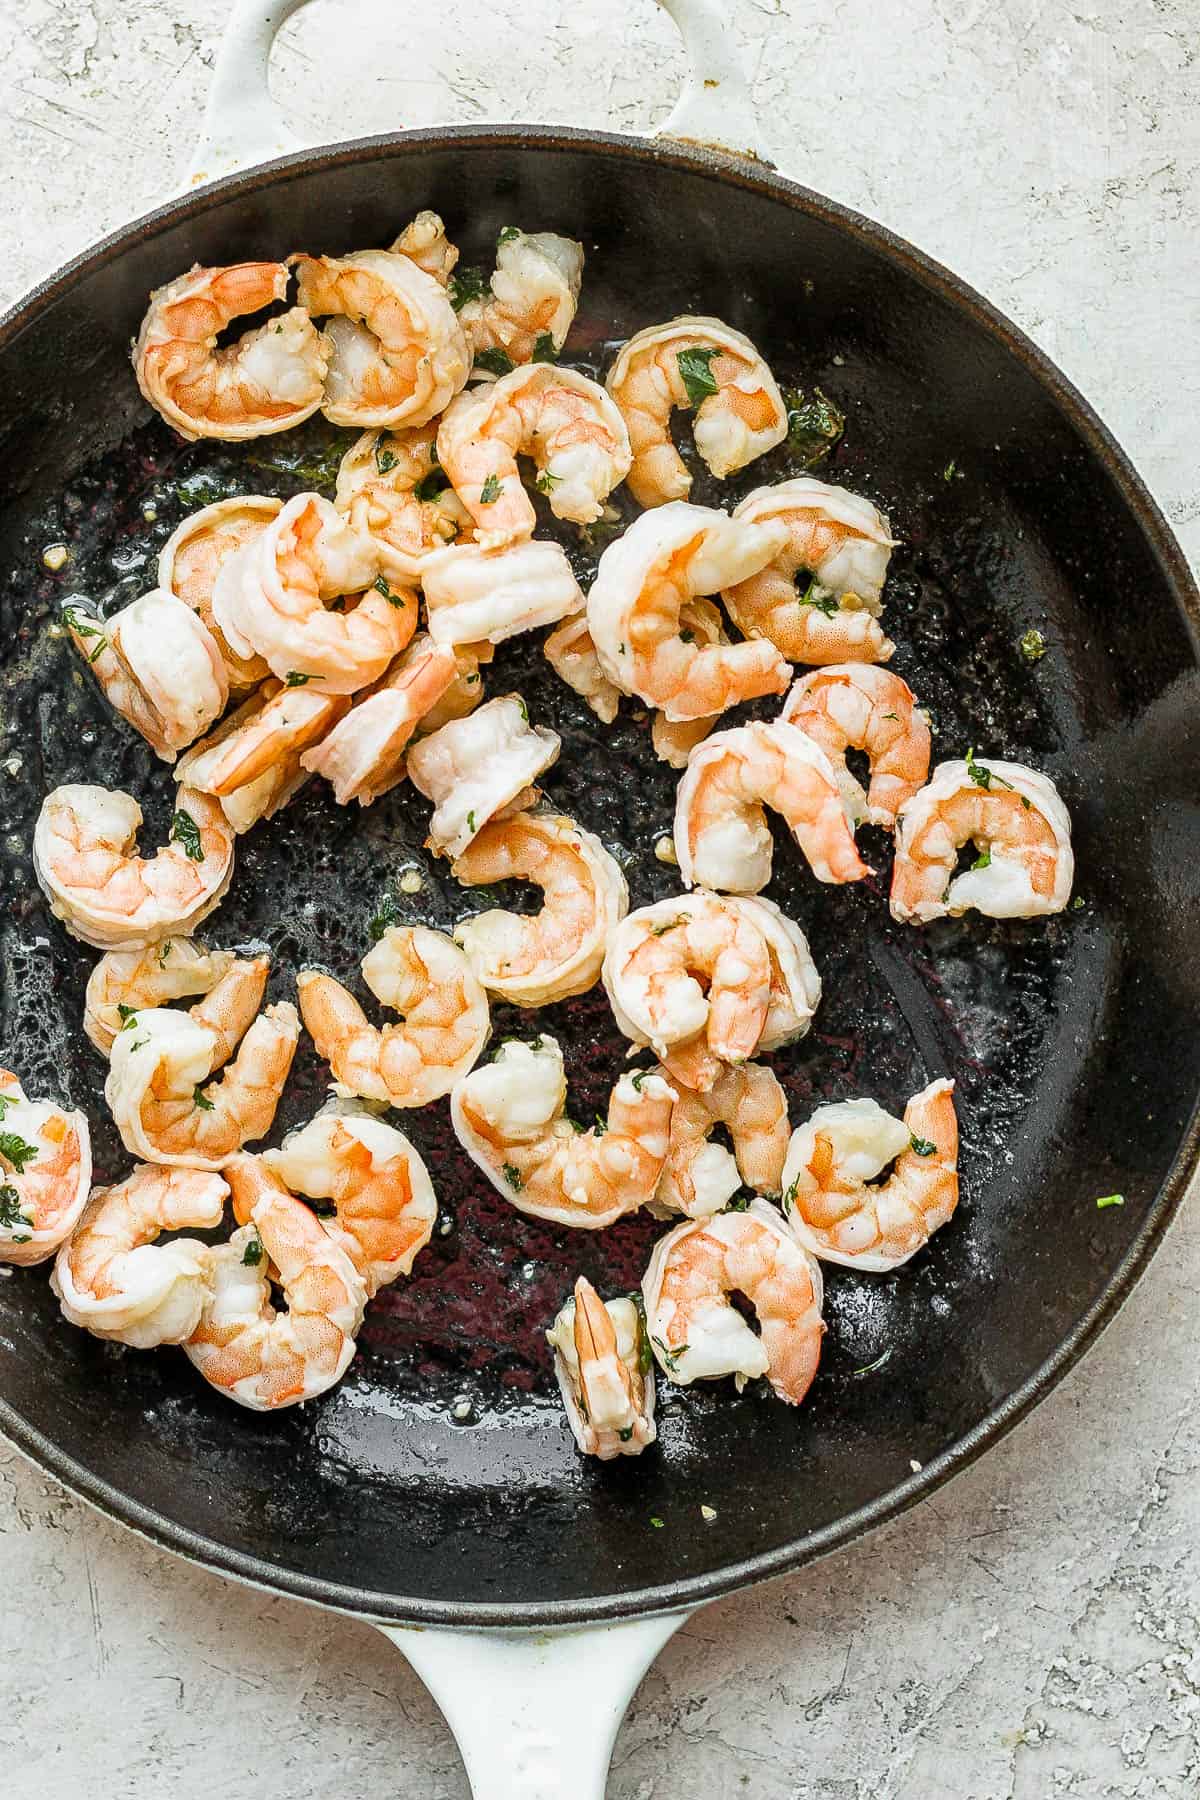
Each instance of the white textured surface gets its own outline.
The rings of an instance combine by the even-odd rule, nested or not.
[[[1200,1785],[1200,1378],[1195,1359],[1200,1261],[1194,1205],[1186,1210],[1132,1301],[1083,1366],[1018,1432],[916,1513],[803,1575],[709,1608],[666,1649],[641,1691],[618,1745],[610,1793],[619,1800],[747,1796],[762,1800],[1190,1800]],[[1193,556],[1200,552],[1200,315],[1195,242],[1200,144],[1194,0],[1094,0],[1066,10],[1034,0],[740,0],[736,18],[783,168],[880,218],[961,272],[1025,326],[1087,392],[1136,459]],[[464,1800],[462,1767],[430,1698],[393,1649],[367,1628],[220,1583],[102,1522],[0,1444],[0,1789],[12,1800],[353,1800],[373,1794]],[[4,296],[154,199],[187,161],[225,0],[8,0],[0,11],[0,234]],[[275,62],[276,86],[314,135],[454,118],[532,117],[633,127],[663,116],[679,79],[671,27],[642,0],[412,0],[320,0],[292,24]]]

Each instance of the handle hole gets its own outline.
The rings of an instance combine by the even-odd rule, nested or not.
[[[681,86],[683,67],[677,34],[669,19],[648,0],[573,0],[569,9],[557,0],[491,0],[487,6],[459,8],[457,29],[448,19],[445,0],[406,0],[404,7],[380,7],[377,0],[310,0],[282,28],[271,51],[270,86],[275,102],[301,141],[315,143],[432,124],[513,121],[569,124],[585,128],[649,132],[666,116]]]

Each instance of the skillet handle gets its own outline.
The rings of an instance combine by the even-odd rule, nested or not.
[[[235,0],[218,50],[201,133],[184,186],[185,190],[306,147],[283,119],[270,94],[268,77],[271,49],[278,32],[306,0]],[[678,28],[690,67],[677,104],[655,136],[695,142],[737,155],[766,160],[761,131],[729,27],[726,0],[657,0]]]
[[[379,1625],[379,1629],[402,1650],[438,1702],[457,1741],[476,1800],[604,1800],[607,1773],[617,1732],[634,1692],[659,1650],[691,1613],[683,1612],[545,1633],[466,1630]]]

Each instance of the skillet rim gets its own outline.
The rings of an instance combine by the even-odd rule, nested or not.
[[[78,1498],[157,1545],[226,1577],[380,1623],[485,1628],[542,1628],[585,1624],[693,1608],[763,1579],[785,1574],[846,1545],[923,1500],[1003,1437],[1071,1370],[1124,1303],[1168,1228],[1200,1164],[1200,1093],[1170,1166],[1136,1239],[1085,1313],[1025,1383],[918,1473],[868,1504],[786,1545],[699,1575],[630,1592],[534,1603],[421,1600],[306,1575],[235,1550],[171,1521],[101,1478],[25,1421],[0,1394],[0,1432]],[[295,152],[176,196],[118,228],[47,275],[0,317],[0,353],[80,278],[120,257],[128,245],[220,205],[227,199],[313,172],[315,166],[340,167],[425,148],[525,149],[624,157],[688,171],[802,211],[857,240],[966,314],[1037,381],[1108,473],[1163,572],[1200,664],[1200,589],[1162,511],[1124,450],[1083,395],[1031,339],[965,281],[887,228],[759,163],[693,143],[555,126],[485,124],[386,133]]]

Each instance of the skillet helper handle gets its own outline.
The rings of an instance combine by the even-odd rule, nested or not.
[[[616,1735],[633,1694],[660,1649],[691,1613],[684,1612],[543,1633],[379,1626],[415,1668],[443,1711],[461,1752],[475,1800],[604,1800],[606,1780]]]
[[[269,56],[277,33],[306,0],[235,0],[218,52],[200,137],[183,188],[188,189],[306,147],[283,119],[269,91]],[[684,87],[671,113],[655,136],[699,143],[731,154],[766,160],[761,131],[729,27],[727,0],[658,0],[678,28],[689,65]]]

